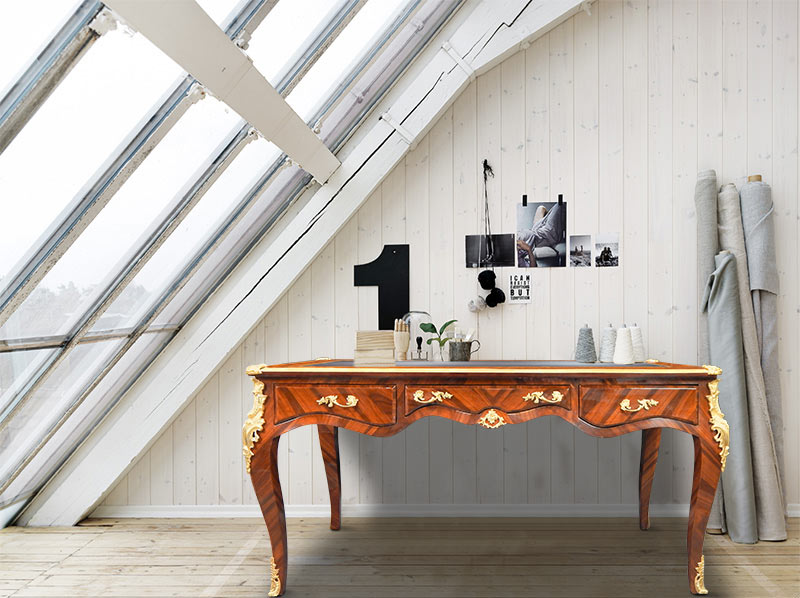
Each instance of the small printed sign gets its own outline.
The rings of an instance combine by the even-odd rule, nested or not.
[[[531,274],[509,273],[509,304],[523,304],[531,302]]]

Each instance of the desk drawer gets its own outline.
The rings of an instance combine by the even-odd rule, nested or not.
[[[344,386],[320,385],[275,385],[275,422],[280,423],[302,415],[324,413],[375,425],[390,425],[396,422],[396,386],[385,386],[348,384]]]
[[[423,385],[406,385],[404,403],[406,416],[418,409],[434,405],[451,408],[461,412],[477,414],[491,407],[499,409],[506,413],[514,413],[546,406],[554,406],[570,410],[571,392],[569,385],[486,386],[444,385],[429,386]]]
[[[698,420],[698,395],[696,386],[672,386],[666,387],[628,386],[593,386],[581,385],[579,415],[586,422],[599,427],[609,427],[647,419],[666,418],[696,424]]]

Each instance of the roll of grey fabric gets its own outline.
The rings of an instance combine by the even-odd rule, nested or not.
[[[741,323],[741,311],[735,257],[729,251],[722,251],[715,258],[716,269],[709,276],[701,305],[702,312],[707,314],[710,361],[722,369],[719,385],[719,404],[730,427],[730,452],[720,485],[725,517],[725,526],[731,539],[738,543],[755,543],[758,539],[755,496],[752,464]]]
[[[779,287],[773,215],[774,208],[769,185],[759,181],[743,184],[740,194],[740,200],[747,256],[751,292],[768,408],[782,488],[785,488],[783,421],[778,359],[777,296]]]
[[[733,184],[726,184],[721,188],[718,198],[718,227],[720,248],[731,252],[736,259],[737,282],[739,287],[746,386],[750,427],[750,434],[759,540],[785,540],[787,536],[783,496],[767,402],[749,282],[746,252],[738,191]]]
[[[717,222],[717,185],[716,174],[714,170],[708,170],[698,173],[694,197],[697,220],[697,252],[698,300],[701,301],[709,276],[715,268],[715,256],[719,250]],[[709,357],[707,315],[700,310],[698,325],[698,359],[700,363],[705,364],[710,363]]]

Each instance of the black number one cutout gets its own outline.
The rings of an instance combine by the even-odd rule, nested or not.
[[[354,286],[378,286],[378,330],[394,330],[394,320],[402,317],[409,312],[409,247],[406,243],[401,245],[385,245],[379,257],[370,263],[354,265]]]

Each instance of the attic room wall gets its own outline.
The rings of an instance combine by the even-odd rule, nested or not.
[[[252,403],[245,365],[329,356],[352,357],[355,330],[377,326],[377,291],[352,286],[352,265],[372,260],[385,242],[411,244],[411,309],[426,309],[437,322],[456,316],[461,326],[477,328],[482,358],[571,358],[578,327],[637,322],[643,328],[650,358],[696,363],[697,295],[693,189],[697,170],[716,168],[721,181],[739,182],[748,174],[761,173],[774,190],[780,281],[781,376],[785,406],[788,503],[800,504],[800,402],[796,401],[800,363],[800,266],[798,262],[798,1],[623,2],[599,0],[588,15],[582,12],[473,82],[403,162],[397,166],[181,414],[104,500],[105,515],[119,506],[256,504],[242,465],[240,426]],[[419,421],[394,438],[378,439],[341,431],[343,499],[346,504],[507,503],[607,505],[636,503],[639,434],[606,440],[587,437],[556,417],[493,431],[434,419]],[[618,269],[540,269],[533,272],[533,303],[470,314],[465,304],[477,294],[476,271],[464,269],[464,234],[480,232],[481,198],[478,163],[487,157],[496,174],[489,187],[494,232],[512,232],[522,192],[534,201],[566,197],[569,233],[621,232],[622,267]],[[314,427],[293,430],[281,443],[281,473],[287,505],[327,504],[327,489]],[[688,436],[666,433],[652,493],[654,504],[688,503],[693,453]]]

